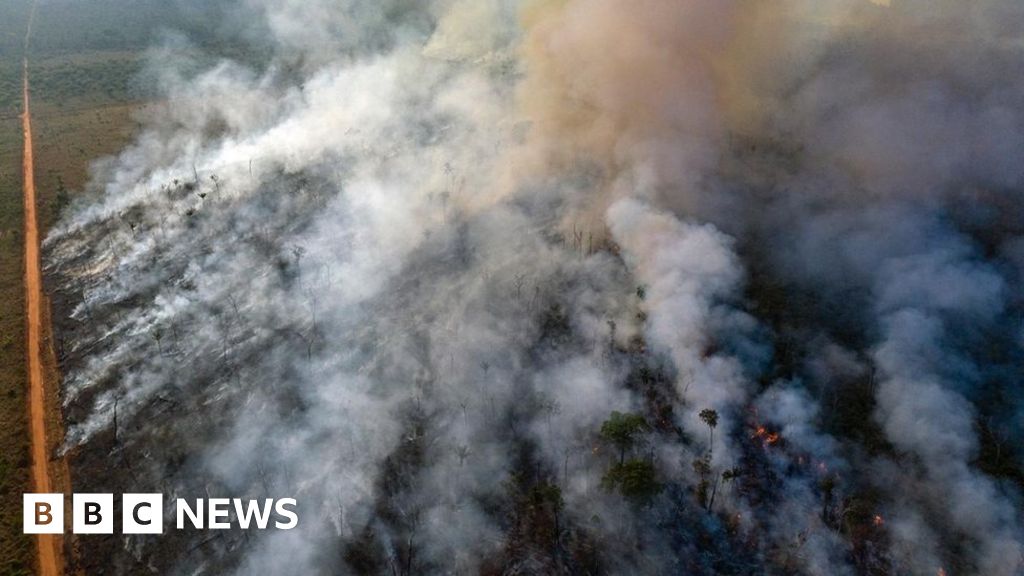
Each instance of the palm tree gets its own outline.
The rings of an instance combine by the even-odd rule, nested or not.
[[[709,453],[713,447],[713,434],[718,422],[718,412],[712,409],[704,409],[699,414],[700,419],[709,427]]]

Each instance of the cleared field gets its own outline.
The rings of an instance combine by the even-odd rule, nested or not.
[[[87,182],[90,163],[105,156],[116,153],[128,142],[138,126],[133,117],[141,105],[134,103],[113,103],[70,109],[63,109],[37,105],[34,122],[36,134],[36,183],[41,195],[40,217],[45,228],[51,225],[74,193],[81,190]]]

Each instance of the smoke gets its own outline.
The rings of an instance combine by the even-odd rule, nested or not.
[[[686,226],[668,214],[654,212],[632,200],[623,200],[611,206],[607,219],[613,236],[622,248],[635,278],[646,287],[646,307],[649,317],[646,327],[646,339],[652,346],[663,350],[680,373],[677,377],[677,391],[682,400],[691,407],[715,406],[725,418],[723,428],[734,428],[733,416],[749,398],[752,386],[741,362],[733,355],[712,352],[722,339],[740,340],[750,332],[755,322],[734,308],[742,273],[729,238],[710,226]],[[704,426],[693,408],[682,424],[690,435],[703,436]],[[718,454],[723,454],[728,437],[719,436]]]
[[[1021,11],[1013,2],[646,0],[304,2],[249,0],[229,9],[274,56],[259,64],[199,59],[179,41],[153,49],[151,66],[167,100],[151,112],[135,144],[95,166],[91,189],[46,240],[48,271],[58,305],[68,439],[77,491],[159,491],[181,497],[297,497],[301,524],[291,532],[172,533],[160,540],[84,541],[122,574],[144,566],[161,573],[597,573],[1018,574],[1022,569],[1020,434],[1022,430],[1021,177],[1014,161],[1024,149]],[[642,420],[625,441],[608,430],[616,411]]]

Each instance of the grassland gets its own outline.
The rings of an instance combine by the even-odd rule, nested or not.
[[[0,424],[0,548],[0,576],[20,576],[31,574],[34,556],[33,541],[21,533],[21,499],[29,484],[29,438],[27,432],[27,407],[25,357],[25,339],[22,241],[22,183],[21,164],[22,142],[19,115],[21,106],[18,89],[20,82],[19,58],[21,51],[5,49],[19,42],[18,27],[23,30],[28,17],[27,4],[12,1],[0,8],[0,20],[6,23],[0,31],[0,40],[5,48],[0,66]]]
[[[5,114],[0,120],[0,420],[3,424],[0,428],[0,508],[3,512],[0,522],[0,573],[4,576],[26,575],[31,573],[33,547],[31,539],[21,534],[21,496],[29,487],[29,453],[26,410],[27,406],[23,309],[24,305],[22,244],[21,147],[20,123],[16,114]]]

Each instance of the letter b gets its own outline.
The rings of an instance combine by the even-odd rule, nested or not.
[[[63,506],[64,498],[63,494],[23,494],[23,514],[24,534],[62,534],[64,527]]]
[[[113,519],[114,511],[113,494],[73,494],[73,531],[77,534],[112,534],[114,530]]]

